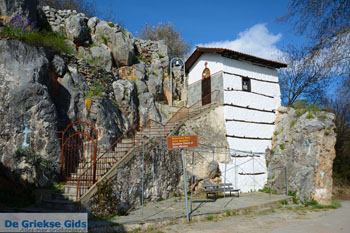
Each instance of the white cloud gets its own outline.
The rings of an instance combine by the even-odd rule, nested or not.
[[[275,44],[281,39],[282,35],[280,32],[276,36],[269,31],[265,24],[257,24],[252,27],[238,34],[238,38],[234,40],[230,41],[229,40],[225,41],[212,42],[204,44],[198,44],[198,46],[207,47],[225,48],[252,55],[263,58],[277,60],[281,57],[283,53],[277,48]]]

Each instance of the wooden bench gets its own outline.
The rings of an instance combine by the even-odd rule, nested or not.
[[[217,193],[228,192],[230,193],[230,197],[232,193],[237,193],[237,197],[239,197],[239,195],[240,189],[235,189],[232,187],[232,183],[227,183],[215,184],[207,183],[202,186],[206,194],[207,199],[209,194],[213,194],[215,195],[215,199],[217,199]]]

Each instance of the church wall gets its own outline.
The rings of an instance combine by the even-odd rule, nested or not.
[[[215,82],[215,74],[212,78],[212,91],[217,88],[221,89],[223,94],[224,110],[223,119],[225,120],[226,132],[226,140],[232,150],[230,155],[247,155],[247,153],[239,153],[238,150],[263,153],[267,147],[271,147],[271,140],[274,131],[276,114],[275,112],[281,104],[277,70],[256,65],[248,62],[229,59],[217,54],[203,54],[197,61],[190,71],[188,77],[189,89],[188,106],[201,99],[201,83],[202,73],[205,67],[205,61],[211,73],[220,72],[221,82]],[[267,173],[265,155],[259,154],[254,157],[232,158],[226,165],[227,176],[226,181],[232,183],[243,192],[260,189],[264,186],[267,180]],[[247,92],[242,90],[242,77],[250,77],[251,91]],[[224,160],[218,165],[223,173],[225,166]],[[258,175],[243,175],[246,173],[258,173],[260,172],[265,173]]]
[[[224,115],[226,127],[228,144],[232,150],[230,155],[245,155],[249,153],[240,153],[233,151],[236,150],[257,152],[259,153],[264,152],[267,147],[271,147],[271,139],[273,135],[276,115],[275,111],[281,105],[280,96],[280,88],[278,82],[278,74],[276,70],[258,66],[248,62],[233,60],[234,59],[223,58],[224,68],[224,101],[225,105],[224,110]],[[250,157],[238,158],[232,157],[231,161],[226,165],[227,172],[227,180],[235,184],[244,192],[263,188],[267,180],[267,173],[265,155],[261,154],[254,157]],[[242,76],[250,78],[251,91],[249,92],[242,90]],[[263,172],[265,174],[255,175],[242,175],[246,173],[258,173]],[[220,170],[224,169],[225,164],[220,162]]]
[[[210,73],[213,74],[223,70],[223,57],[217,54],[203,54],[195,63],[190,70],[188,76],[188,85],[192,85],[193,83],[198,81],[202,79],[202,73],[205,67],[205,62],[207,62],[207,66],[210,70]]]
[[[219,89],[220,93],[213,93],[212,102],[223,102],[223,72],[219,72],[214,74],[210,77],[211,79],[211,92],[215,92],[214,91]],[[202,96],[202,90],[201,83],[202,85],[201,78],[200,80],[195,82],[188,86],[188,100],[187,105],[190,106],[197,102],[197,101],[201,100]],[[201,73],[200,76],[202,75]],[[216,95],[218,94],[219,96]]]

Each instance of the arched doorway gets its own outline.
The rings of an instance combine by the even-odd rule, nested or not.
[[[98,135],[97,131],[93,125],[87,122],[81,121],[77,121],[68,125],[64,131],[58,133],[62,133],[61,144],[61,158],[60,177],[61,181],[65,182],[74,175],[76,176],[80,174],[81,170],[88,166],[92,164],[94,165],[93,170],[93,174],[89,174],[95,179],[96,161]]]
[[[210,104],[211,102],[211,95],[210,97],[211,89],[211,84],[210,71],[208,67],[207,69],[207,61],[205,64],[205,68],[202,73],[202,86],[201,84],[202,90],[201,96],[202,98],[202,105]]]

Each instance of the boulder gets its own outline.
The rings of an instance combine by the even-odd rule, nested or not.
[[[269,177],[272,177],[273,189],[278,193],[285,193],[286,187],[286,176],[288,180],[288,190],[295,193],[298,199],[302,202],[307,202],[313,199],[322,204],[330,204],[332,193],[332,169],[335,152],[334,146],[336,141],[334,118],[334,114],[320,111],[318,112],[307,112],[301,116],[296,113],[303,110],[295,110],[292,108],[283,107],[278,109],[279,113],[276,119],[275,133],[272,143],[272,149],[273,153],[269,153],[267,156],[269,166],[268,171],[270,171]],[[306,117],[311,114],[314,118]]]
[[[105,48],[101,46],[95,46],[90,49],[92,58],[97,61],[98,64],[107,71],[111,71],[112,70],[113,62],[111,52],[109,51]]]
[[[213,161],[210,162],[207,167],[207,176],[209,179],[213,179],[217,177],[220,177],[221,176],[221,172],[219,167],[219,163],[218,162],[213,160]]]
[[[113,86],[115,98],[116,103],[123,113],[126,116],[130,123],[130,125],[138,124],[138,104],[139,106],[137,95],[137,89],[135,83],[125,79],[121,79],[114,82],[113,81]]]
[[[89,29],[90,31],[91,29],[91,33],[94,34],[96,29],[96,26],[99,21],[97,17],[93,17],[89,19],[87,24]]]
[[[162,82],[162,78],[158,76],[154,75],[150,75],[148,78],[147,82],[148,90],[157,98],[155,99],[159,99],[159,96],[161,96],[163,92]]]
[[[136,83],[137,91],[139,94],[144,94],[142,93],[148,92],[148,90],[147,86],[144,82],[140,80],[136,80],[135,85]]]
[[[82,18],[78,16],[74,15],[66,19],[66,33],[68,38],[72,40],[75,44],[79,45],[83,45],[85,43],[89,41],[90,37],[88,28],[83,18]]]
[[[147,92],[140,95],[139,96],[139,112],[140,122],[140,126],[142,126],[146,123],[148,119],[152,119],[156,121],[161,122],[161,116],[157,108],[156,107],[153,95],[149,92]]]
[[[67,67],[64,60],[58,55],[54,55],[54,57],[50,64],[53,70],[58,76],[63,77],[65,74],[67,70]]]
[[[0,16],[11,16],[16,14],[20,14],[30,21],[31,22],[36,22],[37,20],[37,9],[38,1],[36,0],[12,0],[10,1],[6,0],[0,0]]]
[[[125,31],[121,31],[119,27],[113,27],[109,26],[107,22],[102,21],[97,24],[96,29],[96,39],[104,43],[111,49],[114,61],[118,67],[124,66],[128,66],[132,65],[135,58],[135,54],[134,50],[133,39],[131,35]]]

